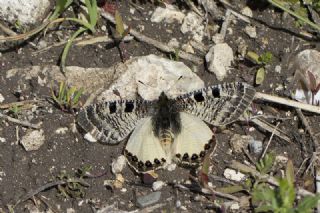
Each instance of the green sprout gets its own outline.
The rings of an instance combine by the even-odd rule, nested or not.
[[[51,87],[52,97],[52,98],[54,101],[59,107],[61,109],[65,111],[70,111],[72,112],[79,104],[79,100],[82,94],[84,89],[82,88],[79,89],[79,90],[75,87],[68,87],[66,83],[64,82],[60,82],[59,89],[56,93]]]
[[[65,20],[73,21],[79,24],[80,24],[80,26],[78,30],[69,38],[67,43],[62,53],[61,60],[61,64],[60,64],[62,72],[65,72],[65,64],[68,52],[73,42],[78,36],[86,31],[90,30],[92,34],[96,32],[95,27],[97,23],[98,19],[98,11],[97,4],[96,0],[85,0],[85,4],[88,12],[88,19],[84,20],[76,18],[66,18]],[[71,0],[58,0],[57,6],[58,5],[60,5],[58,11],[62,11],[60,10],[65,7],[70,5]]]
[[[261,85],[265,78],[265,67],[266,65],[271,63],[273,59],[273,56],[271,52],[268,52],[268,51],[260,55],[257,54],[257,53],[250,51],[248,51],[247,56],[250,59],[255,63],[257,64],[259,68],[258,69],[256,73],[256,77],[255,82],[257,85]]]
[[[270,172],[274,164],[275,160],[275,156],[272,154],[266,154],[261,160],[260,159],[256,165],[257,170],[261,173],[264,174],[266,174]]]
[[[286,173],[285,177],[278,180],[279,186],[272,188],[265,183],[258,182],[254,187],[252,195],[252,201],[254,206],[258,206],[254,210],[254,212],[264,212],[287,213],[311,213],[316,206],[320,198],[320,195],[312,196],[307,196],[302,199],[298,202],[296,199],[296,193],[294,185],[294,171],[292,161],[289,160],[286,167]]]
[[[12,114],[13,116],[13,117],[17,118],[19,113],[21,112],[21,108],[18,106],[16,105],[14,105],[10,107],[9,110],[9,114]]]

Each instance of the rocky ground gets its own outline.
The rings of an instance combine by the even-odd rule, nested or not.
[[[216,130],[217,146],[208,165],[210,169],[208,174],[200,176],[192,169],[179,167],[156,171],[156,174],[140,175],[127,165],[116,172],[111,170],[123,166],[123,151],[125,142],[113,146],[85,141],[75,122],[77,113],[82,105],[125,93],[126,97],[136,96],[135,91],[143,98],[154,89],[126,89],[145,79],[155,90],[164,89],[173,90],[172,85],[155,80],[157,85],[152,85],[153,74],[141,74],[132,81],[129,69],[136,61],[152,54],[165,61],[157,64],[169,73],[160,78],[171,80],[182,75],[182,80],[172,81],[186,92],[193,88],[228,82],[241,81],[253,86],[259,92],[289,99],[296,89],[302,87],[293,77],[296,72],[304,73],[308,87],[315,95],[319,89],[319,69],[308,61],[299,62],[297,54],[306,49],[319,50],[318,34],[307,26],[297,22],[292,16],[266,3],[262,4],[252,1],[233,0],[230,5],[223,1],[217,1],[217,5],[207,5],[203,1],[187,3],[180,1],[167,1],[168,4],[136,1],[100,2],[105,15],[99,19],[95,34],[85,33],[79,37],[84,44],[76,41],[71,48],[66,61],[67,67],[65,75],[59,68],[61,53],[67,40],[78,27],[72,22],[65,21],[60,25],[55,25],[25,41],[8,41],[1,43],[0,66],[0,212],[129,212],[133,211],[152,212],[176,211],[187,212],[241,212],[253,212],[260,202],[253,202],[254,183],[259,182],[259,177],[246,174],[243,167],[248,166],[255,171],[263,172],[256,165],[265,153],[275,159],[266,173],[271,176],[284,177],[288,161],[293,163],[296,192],[299,187],[305,193],[315,193],[312,169],[307,168],[316,149],[319,132],[319,115],[309,110],[301,111],[289,106],[256,99],[246,113],[247,119],[236,122]],[[66,82],[71,86],[85,89],[78,103],[71,110],[54,102],[52,93],[58,90],[59,82]],[[130,28],[129,35],[122,41],[116,38],[118,32],[110,19],[117,9],[123,20]],[[137,72],[152,66],[154,70],[163,69],[149,62],[137,68]],[[312,63],[320,62],[319,52],[313,52]],[[173,71],[168,68],[178,61],[185,63],[182,71],[176,71],[182,64],[175,64]],[[2,22],[18,33],[21,28]],[[256,117],[268,124],[263,126],[257,124]],[[63,16],[73,15],[73,10],[68,10]],[[295,207],[300,203],[298,199],[293,202]],[[2,27],[1,35],[7,35]],[[108,92],[101,97],[103,90]],[[243,171],[237,174],[235,170]]]

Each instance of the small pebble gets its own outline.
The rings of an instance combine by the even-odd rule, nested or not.
[[[226,170],[225,168],[224,175],[227,179],[239,182],[243,180],[245,177],[245,175],[243,173],[239,172],[238,172],[235,170],[227,168]]]
[[[263,146],[262,141],[256,140],[251,140],[249,143],[249,148],[250,152],[255,153],[253,154],[258,154],[262,152]]]
[[[5,99],[1,93],[0,94],[0,103],[2,103]]]
[[[58,128],[55,132],[57,134],[65,134],[68,130],[68,128],[66,127],[60,127],[62,128]]]
[[[154,191],[160,191],[163,187],[164,186],[166,185],[165,182],[161,181],[155,181],[152,185],[153,192]]]
[[[125,167],[127,162],[125,157],[124,155],[120,155],[117,159],[112,161],[111,170],[112,168],[112,173],[114,174],[121,173],[122,171]]]
[[[0,141],[1,143],[5,143],[6,141],[6,139],[1,137],[0,136]]]
[[[151,205],[158,202],[159,201],[161,196],[161,192],[157,191],[158,192],[153,192],[144,196],[139,197],[137,198],[137,202],[136,202],[139,208],[143,208],[147,206]]]

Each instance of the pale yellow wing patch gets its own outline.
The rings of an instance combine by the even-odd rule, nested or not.
[[[174,160],[178,162],[193,163],[197,163],[205,155],[206,151],[210,149],[210,145],[213,145],[211,140],[213,135],[213,133],[209,127],[200,119],[190,114],[181,112],[180,114],[181,124],[181,132],[177,135],[175,137],[171,152]]]
[[[125,154],[130,164],[135,168],[141,171],[149,170],[161,166],[164,162],[168,161],[168,157],[165,153],[160,143],[160,140],[154,135],[152,127],[152,121],[150,116],[139,121],[136,127],[132,133],[127,143],[125,150]]]

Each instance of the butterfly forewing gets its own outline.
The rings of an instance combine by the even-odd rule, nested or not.
[[[226,125],[238,119],[242,114],[249,106],[253,99],[255,94],[255,90],[249,85],[245,83],[237,82],[235,83],[227,83],[219,85],[212,86],[177,97],[176,99],[177,108],[181,111],[186,112],[192,114],[209,123],[216,126]]]
[[[126,138],[135,127],[138,121],[144,117],[148,116],[150,109],[153,105],[153,102],[139,100],[135,101],[131,100],[121,100],[117,101],[103,102],[91,105],[85,108],[80,111],[77,117],[77,122],[82,129],[86,132],[91,134],[95,139],[101,142],[113,144],[121,141]]]

